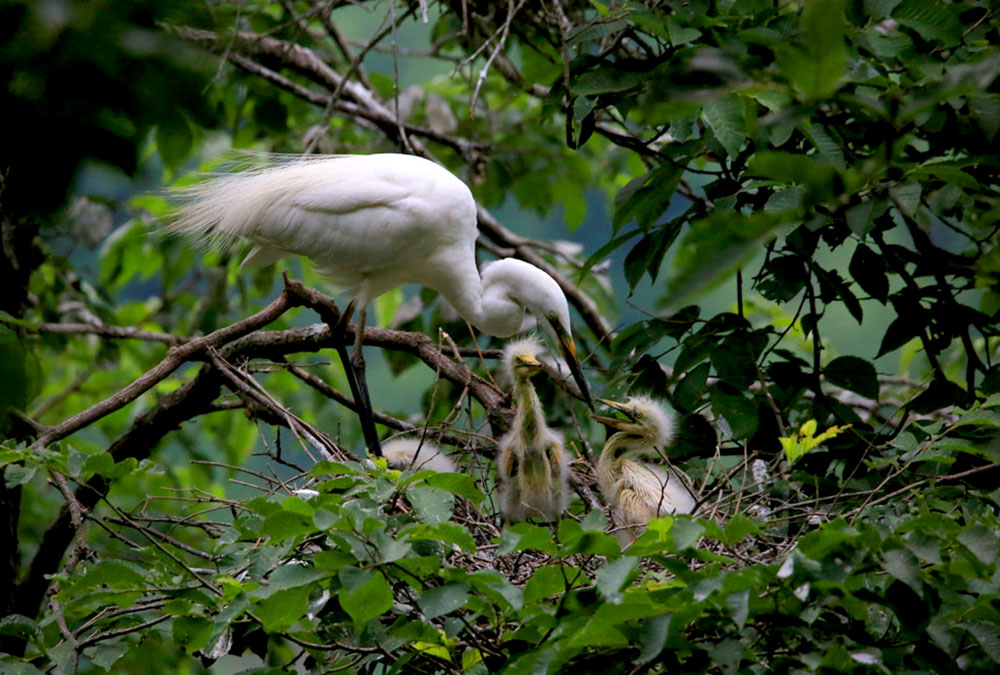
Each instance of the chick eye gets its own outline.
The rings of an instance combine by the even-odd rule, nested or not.
[[[633,415],[635,419],[641,419],[643,418],[643,414],[639,411],[635,411],[634,410]]]

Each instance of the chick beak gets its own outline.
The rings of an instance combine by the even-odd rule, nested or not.
[[[611,400],[598,398],[599,402],[625,414],[628,420],[623,420],[616,418],[596,415],[592,415],[592,418],[608,427],[619,430],[626,429],[632,420],[627,408],[625,405]]]
[[[555,320],[549,320],[558,339],[563,356],[580,391],[581,396],[591,410],[594,410],[594,404],[590,394],[588,385],[579,362],[575,345],[572,337],[566,329],[562,327],[559,321]]]
[[[541,369],[543,365],[541,361],[534,357],[529,355],[518,355],[516,358],[516,366],[519,367],[531,368],[533,371]]]

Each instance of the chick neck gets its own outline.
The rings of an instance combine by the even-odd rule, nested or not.
[[[602,451],[599,462],[616,462],[624,458],[627,453],[644,456],[654,456],[656,446],[651,434],[632,431],[617,431],[607,441]]]
[[[529,380],[534,373],[520,374],[515,372],[515,382],[514,391],[516,406],[513,428],[517,430],[523,446],[528,448],[536,446],[545,425],[543,410],[535,389]]]

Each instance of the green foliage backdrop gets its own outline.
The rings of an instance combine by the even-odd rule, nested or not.
[[[999,322],[1000,318],[1000,18],[988,1],[879,0],[628,2],[388,2],[32,3],[0,2],[2,107],[6,112],[0,191],[5,291],[0,310],[1,551],[0,669],[6,672],[546,672],[995,671],[1000,660]],[[399,471],[359,459],[360,433],[327,325],[339,315],[316,272],[296,259],[256,273],[238,270],[239,257],[201,252],[159,235],[171,209],[163,189],[196,180],[198,173],[263,160],[228,149],[285,152],[407,152],[437,159],[468,182],[479,202],[480,256],[517,256],[550,270],[569,296],[588,377],[599,396],[646,392],[667,398],[682,420],[671,458],[694,478],[702,496],[696,514],[658,519],[623,553],[595,489],[593,467],[605,432],[556,381],[537,382],[550,424],[568,436],[577,498],[561,521],[503,527],[497,512],[492,441],[510,425],[510,401],[492,381],[499,344],[474,337],[426,290],[393,291],[377,300],[370,334],[373,398],[383,433],[412,432],[443,444],[463,465],[463,474]],[[545,238],[514,221],[559,223]],[[707,294],[724,298],[722,312],[707,309]]]

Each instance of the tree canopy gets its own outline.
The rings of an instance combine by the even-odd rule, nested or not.
[[[0,670],[7,672],[545,672],[994,671],[1000,661],[1000,439],[1000,247],[1000,18],[988,0],[820,0],[447,2],[4,2],[0,6],[5,153],[0,161],[3,296],[0,300],[0,604]],[[405,152],[437,161],[467,182],[478,202],[479,258],[517,257],[549,271],[567,295],[586,376],[596,396],[619,401],[640,392],[668,400],[680,419],[677,439],[665,454],[691,477],[698,503],[695,513],[658,518],[624,551],[594,472],[606,435],[553,365],[534,379],[549,426],[561,431],[572,457],[573,502],[559,521],[505,525],[499,516],[495,443],[512,425],[509,384],[495,378],[503,341],[477,335],[428,289],[400,288],[376,299],[364,335],[379,432],[437,443],[460,465],[458,474],[393,468],[365,458],[359,422],[334,347],[359,328],[336,332],[344,306],[318,272],[298,257],[255,271],[239,269],[241,255],[200,249],[162,234],[175,206],[168,190],[269,160],[268,154]]]

